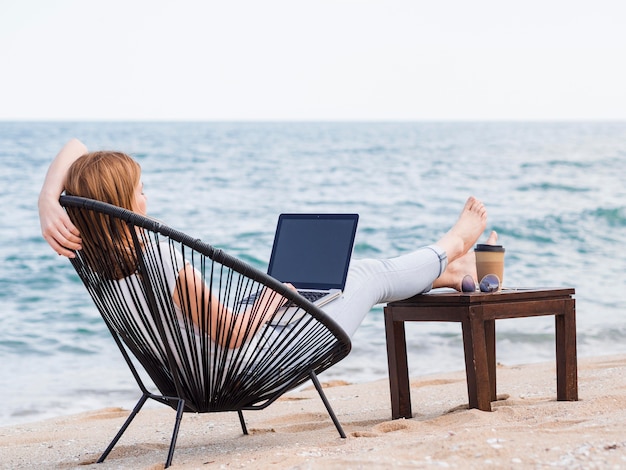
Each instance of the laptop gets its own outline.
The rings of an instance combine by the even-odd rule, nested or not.
[[[355,238],[359,214],[304,214],[290,213],[280,215],[278,221],[267,273],[279,281],[291,283],[298,292],[317,306],[322,306],[340,296],[345,286]]]

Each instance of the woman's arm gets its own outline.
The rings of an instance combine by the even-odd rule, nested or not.
[[[63,191],[67,172],[72,163],[88,151],[86,146],[77,139],[71,139],[59,152],[49,167],[39,196],[38,205],[41,229],[43,237],[58,254],[68,257],[74,257],[73,250],[81,250],[81,241],[79,231],[72,223],[59,203],[59,198]]]
[[[260,325],[268,321],[276,310],[285,302],[285,298],[270,290],[264,289],[252,307],[239,314],[234,314],[216,300],[211,298],[210,291],[199,272],[190,265],[188,265],[179,272],[177,284],[174,294],[174,302],[180,306],[182,303],[178,292],[190,297],[183,303],[188,303],[194,323],[198,325],[202,324],[201,314],[209,314],[210,328],[213,340],[222,346],[230,348],[239,348],[245,340],[240,333],[246,330],[257,331]]]

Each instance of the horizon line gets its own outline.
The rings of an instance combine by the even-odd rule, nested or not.
[[[393,119],[382,118],[360,119],[337,118],[331,119],[265,119],[261,118],[253,119],[230,119],[200,118],[4,118],[0,117],[0,123],[51,123],[55,122],[70,123],[127,123],[131,122],[142,123],[550,123],[614,122],[612,123],[626,122],[626,117],[622,118],[447,118]]]

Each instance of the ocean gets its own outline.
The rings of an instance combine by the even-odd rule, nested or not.
[[[68,138],[78,137],[91,149],[113,149],[128,152],[141,163],[149,213],[170,225],[222,249],[264,270],[266,266],[279,212],[359,212],[360,222],[353,257],[392,257],[435,241],[453,224],[468,194],[484,200],[489,212],[489,229],[496,229],[506,250],[505,287],[572,287],[576,288],[578,357],[626,353],[626,249],[626,122],[361,122],[225,123],[217,122],[0,122],[0,389],[3,395],[0,426],[27,422],[110,406],[132,407],[139,396],[134,380],[70,263],[54,253],[40,236],[36,198],[49,163]],[[407,325],[410,374],[416,376],[464,369],[461,330],[458,324],[421,323]],[[351,355],[321,375],[320,380],[370,381],[387,378],[387,369],[382,306],[373,308],[354,338]],[[499,321],[497,325],[497,362],[510,365],[554,360],[554,319],[548,317]]]

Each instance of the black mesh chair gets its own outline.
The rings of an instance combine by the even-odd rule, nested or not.
[[[264,409],[283,394],[311,379],[341,437],[346,437],[316,376],[345,357],[351,349],[350,339],[339,326],[321,310],[275,279],[218,249],[170,228],[157,221],[102,202],[71,196],[63,196],[59,199],[82,234],[83,247],[71,261],[91,296],[127,363],[142,393],[142,397],[99,460],[105,459],[149,397],[176,410],[176,417],[166,467],[171,464],[180,422],[185,411],[197,413],[237,411],[244,435],[247,431],[242,411]],[[279,307],[286,299],[290,302],[289,308]]]

